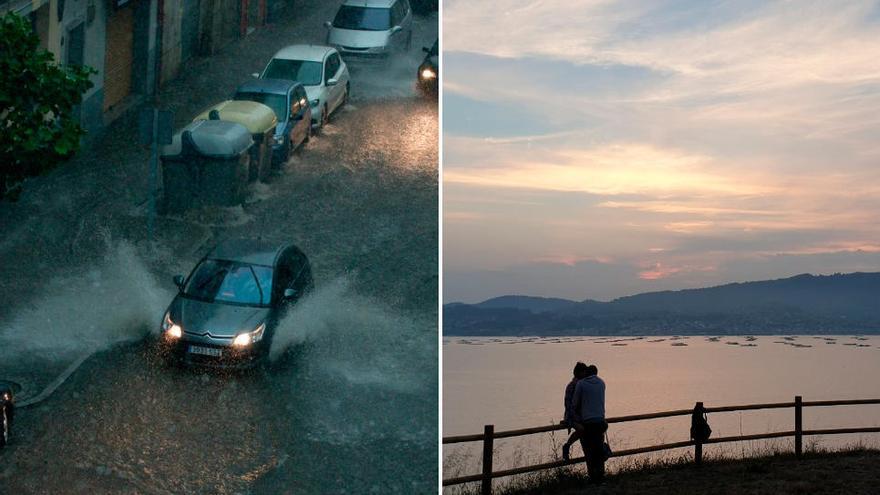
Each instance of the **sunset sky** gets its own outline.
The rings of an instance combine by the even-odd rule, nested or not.
[[[506,293],[603,300],[644,291],[695,287],[812,273],[880,271],[880,1],[710,1],[446,0],[444,4],[444,170],[444,302],[474,302]]]

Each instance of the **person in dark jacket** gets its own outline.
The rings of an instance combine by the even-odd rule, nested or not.
[[[581,444],[586,456],[586,461],[590,483],[602,483],[604,476],[604,466],[606,459],[606,455],[604,447],[604,435],[608,427],[605,417],[605,383],[598,375],[598,370],[596,366],[591,365],[587,367],[587,376],[577,382],[572,402],[574,406],[576,422],[580,424],[583,428],[580,438]]]
[[[565,410],[563,423],[568,427],[569,431],[574,430],[562,447],[562,453],[563,459],[570,460],[570,446],[581,437],[583,428],[576,420],[576,414],[573,399],[577,382],[586,376],[588,367],[584,362],[577,362],[573,370],[573,376],[571,380],[565,388],[564,403]]]

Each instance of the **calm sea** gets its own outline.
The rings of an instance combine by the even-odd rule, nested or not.
[[[711,406],[793,401],[797,394],[806,400],[880,398],[880,336],[824,336],[626,337],[509,338],[445,338],[443,345],[443,436],[482,432],[485,424],[494,424],[496,431],[558,423],[563,414],[563,392],[576,360],[596,364],[606,384],[606,413],[608,417],[694,407],[696,400]],[[613,450],[687,440],[690,417],[612,424],[608,431]],[[714,437],[794,429],[794,409],[714,413],[708,417]],[[550,460],[564,437],[565,431],[496,441],[496,469]],[[831,428],[851,426],[880,426],[880,405],[804,409],[804,428]],[[477,473],[480,465],[479,444],[444,445],[444,477]],[[707,446],[707,455],[722,448],[726,454],[749,455],[770,447],[791,449],[791,438]],[[880,434],[813,437],[806,438],[804,443],[830,447],[859,443],[880,446]],[[681,455],[681,450],[659,455]],[[580,455],[579,446],[572,453]]]

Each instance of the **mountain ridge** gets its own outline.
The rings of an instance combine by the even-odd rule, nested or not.
[[[515,295],[495,297],[475,304],[455,303],[444,305],[444,335],[621,335],[675,333],[679,334],[784,333],[826,333],[838,331],[853,331],[861,333],[880,333],[880,272],[855,272],[847,274],[820,275],[802,274],[780,279],[730,283],[703,288],[647,292],[618,298],[607,302]]]

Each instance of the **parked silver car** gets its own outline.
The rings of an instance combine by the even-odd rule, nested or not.
[[[385,58],[395,51],[402,52],[410,48],[412,37],[412,10],[408,0],[346,0],[339,9],[333,21],[324,22],[328,30],[327,44],[336,47],[346,60],[357,58]]]
[[[213,367],[248,367],[265,360],[271,346],[276,327],[285,313],[313,287],[310,263],[304,253],[292,244],[277,245],[255,240],[236,239],[221,243],[202,259],[186,279],[179,275],[173,279],[180,290],[163,316],[161,325],[160,350],[168,360]]]
[[[331,114],[347,102],[350,92],[350,78],[348,68],[336,49],[327,46],[311,45],[292,45],[279,50],[271,59],[261,74],[254,74],[262,79],[283,79],[301,82],[305,87],[311,110],[311,123],[313,129],[318,130],[326,124]]]

